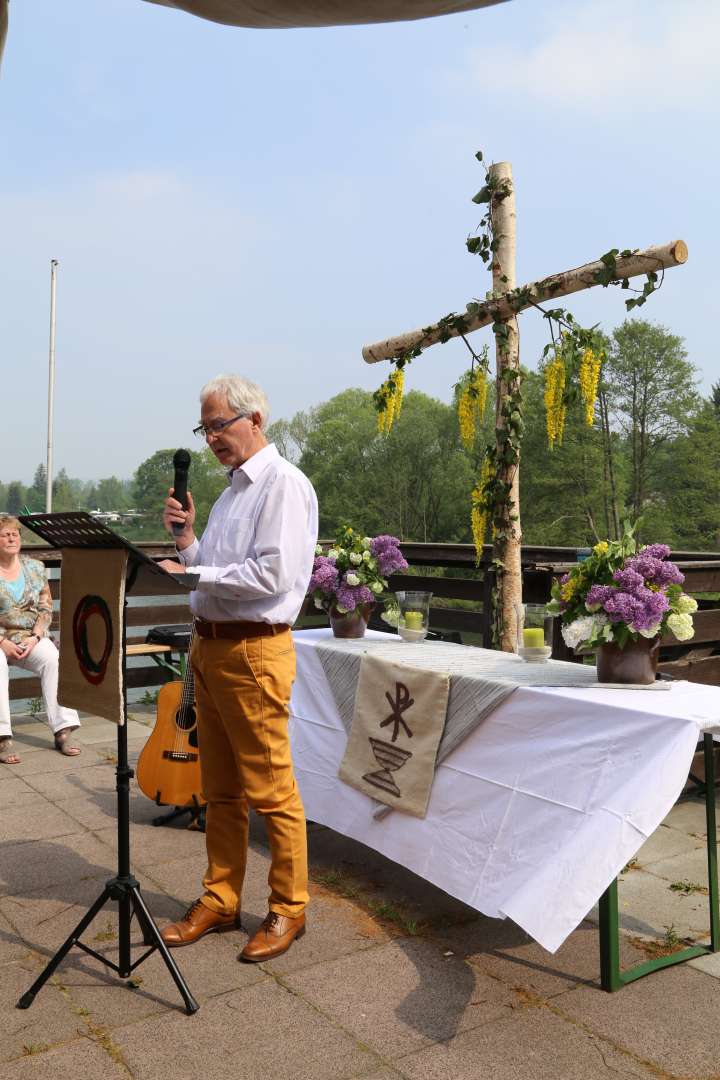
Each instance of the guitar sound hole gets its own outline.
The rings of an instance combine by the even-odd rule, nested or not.
[[[196,715],[194,706],[190,705],[186,706],[182,706],[176,713],[175,721],[178,728],[184,731],[191,731],[196,725]]]

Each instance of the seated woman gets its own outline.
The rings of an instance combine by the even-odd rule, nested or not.
[[[21,760],[13,750],[9,698],[9,664],[15,664],[40,676],[42,692],[48,722],[53,732],[55,749],[68,756],[79,755],[80,749],[67,742],[71,731],[81,726],[77,712],[60,706],[57,701],[58,669],[58,650],[48,635],[52,617],[52,601],[45,568],[41,562],[20,554],[20,522],[9,514],[0,514],[0,764],[17,764]]]

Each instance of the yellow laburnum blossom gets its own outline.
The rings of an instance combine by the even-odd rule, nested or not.
[[[395,421],[401,412],[404,387],[404,370],[399,368],[394,371],[382,385],[380,389],[384,396],[383,407],[378,413],[378,430],[382,433],[389,434]]]
[[[564,401],[564,395],[566,376],[565,364],[561,356],[557,352],[554,359],[549,362],[545,368],[544,377],[545,381],[544,400],[546,412],[546,422],[549,445],[551,449],[555,444],[561,444],[565,424],[566,408]]]
[[[491,474],[490,460],[486,457],[483,461],[480,476],[471,496],[471,526],[476,555],[476,562],[479,563],[482,557],[483,547],[488,528],[490,517],[490,510],[484,503],[486,486]]]
[[[467,449],[471,449],[474,443],[477,424],[484,414],[487,394],[487,385],[486,374],[483,368],[476,367],[472,371],[459,396],[457,409],[461,440]]]
[[[603,355],[587,347],[582,354],[579,369],[579,380],[582,398],[585,405],[585,418],[587,426],[592,426],[594,418],[594,413]]]
[[[404,370],[400,368],[395,370],[394,377],[391,376],[394,382],[394,421],[399,417],[403,401],[404,385]]]
[[[561,588],[560,593],[562,600],[569,601],[577,589],[579,582],[571,577]]]

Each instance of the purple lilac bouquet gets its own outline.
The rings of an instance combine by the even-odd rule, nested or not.
[[[552,584],[552,601],[547,606],[548,613],[561,616],[563,641],[571,648],[591,649],[610,643],[624,648],[628,641],[642,637],[652,639],[669,631],[680,641],[689,640],[694,634],[692,615],[697,609],[697,602],[682,590],[684,576],[676,565],[668,560],[670,548],[663,544],[651,544],[638,549],[634,535],[636,527],[626,523],[623,537],[617,541],[602,541],[593,547],[591,556]]]
[[[388,535],[380,535],[373,538],[365,536],[345,525],[337,534],[333,545],[324,553],[321,545],[317,545],[313,569],[308,589],[317,608],[342,614],[352,612],[360,605],[370,604],[382,598],[387,590],[387,577],[396,571],[407,569],[408,565],[399,548],[399,539]]]

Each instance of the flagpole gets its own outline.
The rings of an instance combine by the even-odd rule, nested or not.
[[[53,436],[54,402],[55,360],[56,301],[56,281],[58,260],[51,258],[50,324],[49,356],[48,393],[47,453],[46,474],[46,490],[45,509],[46,513],[50,513],[52,509],[53,463]]]

